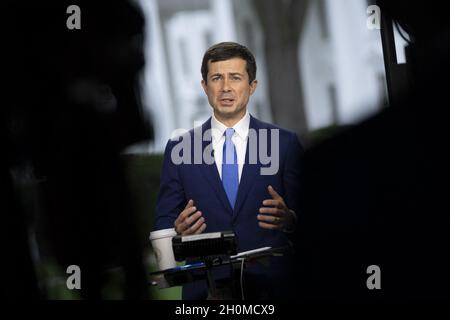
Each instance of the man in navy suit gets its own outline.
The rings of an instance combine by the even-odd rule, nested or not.
[[[278,247],[288,245],[295,230],[300,177],[299,164],[302,148],[295,134],[270,124],[259,121],[248,113],[247,106],[249,99],[257,87],[255,58],[247,48],[237,43],[227,42],[214,45],[205,52],[202,65],[202,85],[214,113],[202,126],[168,142],[165,152],[156,212],[155,230],[175,227],[177,234],[187,235],[232,230],[237,235],[239,252],[265,247]],[[288,257],[272,257],[268,266],[257,264],[248,266],[245,270],[243,284],[245,298],[289,298],[288,289],[293,266]],[[183,286],[183,299],[203,299],[207,297],[206,282],[199,281]],[[214,275],[218,278],[226,277],[223,270]]]

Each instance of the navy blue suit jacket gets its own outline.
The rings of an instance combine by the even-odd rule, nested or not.
[[[262,175],[260,169],[271,164],[262,164],[259,155],[257,163],[249,163],[249,150],[250,142],[247,143],[247,149],[235,206],[233,210],[229,203],[225,192],[215,163],[209,164],[203,163],[194,165],[194,139],[203,139],[199,136],[211,128],[211,119],[207,120],[201,127],[190,131],[182,137],[191,144],[191,164],[174,164],[171,159],[172,149],[183,140],[170,140],[166,147],[161,177],[161,184],[157,202],[155,230],[174,227],[174,221],[183,210],[190,198],[194,200],[194,205],[201,211],[207,226],[205,232],[215,232],[229,230],[235,231],[238,241],[238,252],[269,246],[273,247],[284,246],[288,244],[290,235],[281,231],[264,229],[259,227],[257,217],[263,200],[271,198],[266,188],[270,185],[281,195],[289,208],[297,212],[300,176],[299,165],[302,148],[295,133],[258,120],[251,116],[250,123],[250,128],[259,132],[269,132],[273,129],[278,129],[279,137],[279,167],[276,173],[272,175]],[[246,294],[246,298],[274,298],[283,297],[286,293],[285,285],[292,283],[289,279],[292,261],[284,257],[273,257],[269,266],[256,265],[245,268],[244,287]],[[205,282],[195,282],[183,287],[183,299],[204,299],[207,294]],[[201,142],[202,150],[211,146],[210,135],[208,140]],[[268,150],[272,149],[270,136],[267,136]],[[261,137],[257,135],[258,147]]]

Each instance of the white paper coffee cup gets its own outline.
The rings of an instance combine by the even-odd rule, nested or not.
[[[164,270],[176,267],[176,261],[174,257],[172,245],[172,238],[177,235],[177,234],[174,228],[169,228],[155,231],[150,233],[150,237],[149,238],[152,244],[153,250],[155,254],[159,270]]]

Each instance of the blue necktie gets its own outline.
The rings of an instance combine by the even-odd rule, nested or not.
[[[229,201],[233,210],[235,203],[236,199],[239,185],[237,156],[235,146],[232,141],[232,137],[234,133],[234,128],[228,128],[225,132],[225,142],[223,146],[222,178],[222,182]]]

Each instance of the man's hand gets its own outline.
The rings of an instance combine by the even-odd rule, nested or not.
[[[179,234],[184,235],[199,234],[203,232],[206,228],[206,224],[203,222],[205,221],[200,211],[197,211],[197,209],[194,205],[194,200],[189,200],[184,210],[180,214],[174,222],[175,230]]]
[[[268,186],[268,191],[272,198],[273,199],[267,199],[263,201],[263,206],[266,206],[260,208],[257,218],[259,221],[259,227],[266,229],[272,229],[281,230],[285,232],[293,232],[295,228],[296,219],[296,215],[294,211],[289,209],[286,205],[283,199],[272,187],[273,186]]]

